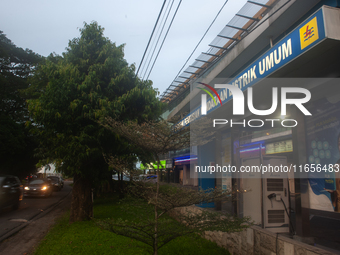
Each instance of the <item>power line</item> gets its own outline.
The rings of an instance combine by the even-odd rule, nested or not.
[[[167,22],[168,18],[170,14],[175,0],[172,0],[170,5],[170,1],[169,3],[170,9],[168,10],[166,15],[164,15],[165,20],[162,26],[161,31],[158,36],[158,38],[154,48],[153,49],[151,56],[151,58],[149,60],[147,67],[143,76],[143,81],[147,74],[149,67],[152,61],[152,59],[157,48],[159,43],[159,41],[163,33],[164,28]]]
[[[163,10],[164,6],[166,2],[166,0],[164,0],[163,4],[160,11],[154,27],[148,43],[144,53],[140,64],[136,73],[135,77],[137,77],[138,73],[142,63],[143,63],[144,58],[150,44],[151,38],[152,40],[153,35],[158,23],[160,17]]]
[[[170,1],[168,1],[168,3],[164,10],[163,11],[164,14],[162,18],[160,19],[159,24],[156,29],[155,32],[154,37],[156,37],[156,35],[160,36],[159,33],[161,29],[161,24],[163,24],[167,13],[170,11],[168,10],[170,6]],[[147,55],[143,63],[139,73],[140,73],[140,77],[141,77],[145,76],[146,70],[144,71],[147,65],[146,63],[151,62],[151,59],[149,58],[151,54],[151,50],[148,50],[148,51]],[[156,41],[154,38],[150,44],[150,45],[149,49],[150,49],[157,47]],[[144,75],[141,74],[144,72]],[[173,1],[175,0],[171,0]],[[148,70],[148,67],[147,68]]]
[[[191,59],[192,55],[193,55],[200,44],[210,29],[211,27],[214,23],[221,12],[226,4],[227,4],[228,0],[226,0],[224,4],[222,6],[217,14],[202,37],[190,55],[183,66],[180,70],[176,76],[174,80],[178,77],[184,68],[187,64],[190,59]]]
[[[153,57],[162,34],[170,13],[171,12],[174,1],[175,0],[172,0],[171,4],[171,6],[169,1],[169,5],[168,7],[170,6],[169,10],[165,12],[167,12],[166,18],[164,14],[165,21],[161,23],[163,23],[163,25],[157,39],[154,49],[152,53],[146,69],[144,74],[143,79],[143,81],[145,76],[147,72],[147,70],[148,70]]]
[[[159,54],[161,50],[166,38],[171,27],[175,17],[181,4],[182,0],[180,0],[180,1],[177,7],[172,19],[167,31],[160,47],[155,59],[153,64],[151,68],[147,77],[147,79],[148,79],[155,64]]]

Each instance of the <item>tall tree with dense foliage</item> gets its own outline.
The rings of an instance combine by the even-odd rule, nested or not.
[[[29,87],[28,78],[32,73],[36,66],[42,59],[42,57],[28,49],[25,50],[17,46],[8,39],[4,33],[0,30],[0,159],[1,163],[0,168],[1,173],[17,175],[21,177],[35,170],[35,165],[37,161],[33,156],[33,150],[37,145],[35,139],[29,132],[28,128],[25,128],[25,123],[28,119],[28,113],[26,103],[26,98],[19,92]]]
[[[31,95],[37,93],[39,97],[29,101],[29,109],[36,124],[40,126],[40,133],[43,151],[45,157],[58,163],[58,167],[67,175],[74,177],[70,222],[89,219],[93,216],[92,197],[92,181],[109,169],[102,154],[120,155],[129,152],[129,144],[114,133],[106,129],[97,122],[102,118],[108,116],[122,120],[133,120],[141,123],[146,120],[154,119],[160,115],[163,106],[156,97],[158,92],[153,89],[150,81],[142,81],[135,77],[135,65],[129,65],[124,58],[123,45],[118,46],[103,35],[104,29],[95,22],[90,24],[84,23],[84,27],[80,31],[81,36],[70,41],[65,53],[61,56],[50,55],[45,62],[38,69],[32,80]]]

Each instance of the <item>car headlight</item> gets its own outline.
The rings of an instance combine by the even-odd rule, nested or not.
[[[45,190],[49,187],[45,186],[44,187],[43,186],[41,190]]]
[[[28,187],[24,187],[25,190],[30,190],[30,188]]]

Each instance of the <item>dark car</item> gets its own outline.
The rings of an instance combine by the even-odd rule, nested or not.
[[[157,181],[157,175],[154,175],[150,174],[152,175],[147,175],[146,180],[146,182],[156,183]]]
[[[34,179],[27,185],[24,188],[24,196],[39,196],[48,197],[52,194],[53,190],[53,188],[52,183],[50,179]]]
[[[62,189],[62,185],[61,178],[58,176],[48,176],[47,178],[51,180],[53,187],[54,191],[60,191]]]
[[[7,207],[12,206],[13,209],[18,209],[21,201],[23,197],[23,189],[20,181],[16,176],[12,176],[8,175],[6,176],[0,176],[0,209]]]

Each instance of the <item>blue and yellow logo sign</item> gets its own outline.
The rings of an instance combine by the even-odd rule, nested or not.
[[[317,22],[317,18],[315,17],[299,30],[300,34],[301,50],[308,46],[320,38],[319,37]]]

